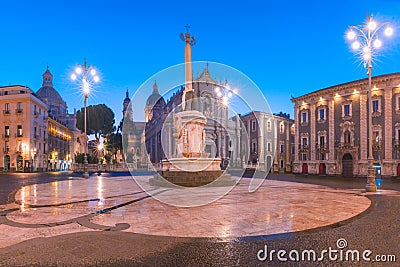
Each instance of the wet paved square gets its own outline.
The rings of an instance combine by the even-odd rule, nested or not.
[[[0,223],[0,247],[5,247],[29,239],[40,237],[46,237],[85,231],[116,230],[151,235],[182,237],[215,237],[225,239],[233,239],[239,237],[266,235],[293,232],[324,226],[348,219],[366,210],[370,204],[370,200],[362,195],[360,189],[348,190],[338,190],[323,186],[281,181],[265,180],[261,187],[250,194],[248,188],[250,179],[242,178],[232,191],[217,200],[206,205],[191,207],[178,207],[163,203],[151,197],[138,186],[131,177],[125,176],[117,177],[93,176],[88,179],[69,180],[24,187],[15,194],[16,204],[1,205],[0,212],[14,207],[16,210],[8,210]],[[179,202],[180,199],[191,197],[195,202],[226,189],[220,187],[210,188],[198,188],[190,191],[177,189],[148,187],[152,192],[167,199],[172,199]],[[149,176],[136,177],[145,183]]]

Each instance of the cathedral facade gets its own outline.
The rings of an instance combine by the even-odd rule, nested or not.
[[[242,165],[242,159],[240,153],[241,132],[240,121],[236,119],[228,117],[228,107],[217,94],[217,89],[223,86],[220,81],[219,83],[210,76],[209,70],[205,68],[200,76],[193,80],[192,85],[194,93],[198,100],[195,104],[191,102],[191,105],[204,114],[207,119],[205,127],[205,152],[212,157],[221,158],[223,167],[241,167]],[[184,88],[177,89],[177,92],[173,94],[171,98],[166,101],[158,92],[158,87],[156,82],[153,87],[153,92],[148,98],[146,102],[145,113],[146,126],[145,127],[145,147],[151,162],[157,164],[163,159],[167,158],[176,157],[177,153],[176,136],[176,129],[174,123],[174,114],[180,111],[182,107],[182,96]]]

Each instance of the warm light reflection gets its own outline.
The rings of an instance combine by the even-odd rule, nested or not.
[[[54,196],[57,202],[58,202],[58,182],[54,181],[56,182],[52,182],[51,184],[54,190]]]
[[[101,206],[105,203],[102,202],[104,201],[103,198],[103,177],[101,176],[99,176],[97,180],[97,198],[99,199],[98,204],[100,206]]]
[[[33,200],[34,204],[37,204],[37,186],[35,183],[33,186],[33,193],[34,199]]]
[[[21,204],[20,209],[22,212],[26,211],[25,202],[26,204],[26,197],[27,189],[26,187],[22,187],[21,190]]]

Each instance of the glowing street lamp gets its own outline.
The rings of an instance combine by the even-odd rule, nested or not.
[[[86,106],[92,83],[96,83],[100,80],[96,70],[92,65],[88,67],[85,59],[83,66],[79,64],[75,69],[74,73],[71,74],[71,79],[74,80],[81,78],[81,89],[83,93],[84,97],[84,137],[87,138],[87,115]],[[87,147],[87,142],[85,139],[84,150],[84,172],[82,176],[86,178],[90,177],[87,171],[88,164],[87,155],[88,148]]]
[[[372,63],[377,54],[375,51],[382,47],[382,42],[379,38],[378,35],[382,33],[388,37],[393,34],[393,30],[388,22],[380,23],[374,21],[372,15],[366,18],[368,19],[365,24],[354,26],[350,26],[346,36],[349,41],[352,41],[351,49],[355,50],[364,64],[364,66],[368,71],[368,99],[369,103],[368,114],[368,125],[369,133],[368,144],[369,148],[368,163],[368,171],[366,189],[367,192],[376,192],[377,188],[375,180],[375,174],[373,165],[374,159],[372,145],[373,147],[372,118],[372,88],[371,84],[372,74]]]

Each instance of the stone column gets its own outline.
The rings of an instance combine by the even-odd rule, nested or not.
[[[295,159],[293,165],[293,172],[299,173],[300,171],[300,169],[299,164],[300,166],[299,157],[299,148],[298,150],[300,134],[299,131],[299,107],[296,102],[294,106],[295,111],[294,109],[295,132],[295,136],[294,138],[295,148]]]
[[[367,94],[360,94],[360,144],[361,160],[363,161],[367,161],[367,146],[368,142],[367,119],[368,119],[367,114]]]
[[[241,128],[240,120],[240,116],[238,115],[236,115],[236,136],[237,140],[236,145],[236,152],[237,150],[235,161],[236,159],[236,166],[239,167],[241,166],[242,157],[241,148],[241,137],[240,126]]]
[[[310,103],[310,117],[309,121],[310,125],[310,139],[309,144],[311,156],[310,155],[311,161],[309,167],[309,172],[312,173],[317,173],[316,164],[316,118],[315,114],[316,108],[316,104],[314,103]]]
[[[381,106],[384,116],[384,154],[383,166],[382,171],[382,175],[392,176],[394,174],[392,166],[393,160],[392,150],[393,144],[393,134],[392,107],[392,92],[391,88],[385,88],[384,91],[384,100]]]
[[[259,124],[260,123],[258,131],[258,142],[257,142],[259,146],[259,165],[261,170],[264,170],[264,143],[265,141],[263,137],[264,135],[264,122],[266,118],[265,117],[262,113],[261,115],[258,119]]]
[[[329,151],[328,158],[329,161],[334,161],[334,157],[335,149],[334,151],[335,133],[335,129],[334,125],[335,121],[335,117],[334,116],[335,112],[334,108],[335,104],[335,100],[333,98],[332,100],[327,103],[329,103],[328,110],[329,116],[328,120],[329,126],[328,125],[329,133],[329,137],[328,143],[329,141],[329,148],[328,146]]]
[[[289,123],[285,123],[285,127],[284,129],[286,134],[285,147],[285,159],[286,157],[285,164],[285,171],[289,171],[290,167],[290,155],[291,151],[290,136],[291,126]]]
[[[173,134],[173,130],[171,126],[169,126],[168,129],[168,149],[169,149],[168,153],[164,153],[167,155],[165,156],[174,157],[173,154],[174,156],[173,145],[174,139]]]

